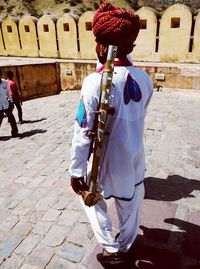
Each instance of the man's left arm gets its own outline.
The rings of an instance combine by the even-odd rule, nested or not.
[[[74,191],[79,195],[83,189],[88,189],[84,181],[84,177],[87,172],[87,165],[88,159],[91,143],[91,138],[88,137],[88,132],[93,129],[94,121],[94,111],[96,111],[98,104],[98,97],[90,78],[86,78],[83,83],[81,91],[81,97],[78,109],[74,126],[74,135],[72,143],[71,166],[70,164],[69,172],[71,179],[71,185]]]
[[[147,81],[148,92],[148,96],[147,100],[145,104],[145,108],[144,106],[145,110],[145,114],[147,111],[147,109],[152,98],[154,91],[154,87],[153,82],[149,76],[146,78],[148,78]]]

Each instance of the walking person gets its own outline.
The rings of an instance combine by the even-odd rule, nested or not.
[[[17,127],[15,118],[12,112],[13,108],[13,106],[12,97],[11,97],[8,89],[7,82],[6,80],[2,78],[2,71],[0,68],[0,127],[1,125],[3,120],[4,114],[5,113],[11,126],[11,136],[13,137],[17,137],[18,135],[18,129]]]
[[[13,102],[16,107],[18,111],[18,113],[19,123],[22,124],[23,122],[22,114],[22,110],[20,96],[20,92],[15,81],[13,79],[13,72],[11,71],[7,71],[6,76],[7,74],[7,80],[8,88],[10,92],[10,94],[13,100]]]
[[[99,60],[102,65],[98,71],[87,76],[84,80],[81,90],[81,98],[74,126],[74,135],[72,143],[72,151],[71,162],[69,172],[71,179],[71,185],[74,192],[80,195],[84,190],[88,190],[88,186],[84,179],[88,162],[88,156],[90,149],[91,138],[87,135],[90,130],[93,130],[95,113],[98,109],[99,100],[101,85],[101,76],[106,60],[107,53],[109,45],[114,45],[118,47],[112,81],[111,100],[110,106],[112,106],[114,113],[108,116],[105,129],[110,134],[106,138],[102,147],[100,161],[98,177],[98,185],[102,198],[95,205],[88,207],[82,202],[83,206],[92,226],[94,234],[103,251],[97,255],[97,260],[104,266],[108,265],[117,266],[126,261],[128,252],[136,237],[140,221],[142,204],[144,197],[144,187],[145,161],[143,140],[144,130],[144,122],[147,109],[153,93],[153,85],[149,76],[143,71],[135,67],[132,63],[128,54],[132,52],[140,27],[140,21],[138,16],[131,11],[127,11],[122,9],[113,7],[110,3],[102,3],[96,13],[93,20],[93,32],[96,38],[96,52]],[[113,239],[112,230],[112,223],[107,211],[106,199],[112,198],[114,198],[119,224],[119,233]]]

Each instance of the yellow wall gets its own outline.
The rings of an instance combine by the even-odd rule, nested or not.
[[[62,58],[72,59],[76,59],[79,57],[78,50],[77,30],[76,22],[75,22],[74,18],[67,14],[65,14],[60,18],[58,19],[57,24],[58,45],[59,47],[59,56]]]
[[[190,10],[188,7],[181,4],[176,4],[169,7],[163,14],[161,18],[160,24],[159,45],[159,52],[160,60],[166,62],[170,61],[181,62],[188,62],[189,52],[190,35],[192,23],[192,15]]]
[[[2,32],[5,46],[7,53],[7,55],[16,56],[22,56],[22,50],[21,50],[19,38],[17,25],[15,20],[9,16],[2,21]]]
[[[83,59],[96,59],[95,47],[96,45],[95,38],[93,34],[93,32],[91,28],[93,19],[95,13],[92,11],[87,11],[80,17],[78,25],[79,33],[80,52],[80,58]]]
[[[40,57],[58,57],[57,42],[56,32],[54,20],[49,16],[45,14],[38,20],[37,24],[39,43],[39,53]]]
[[[4,77],[6,77],[6,73],[8,70],[13,72],[14,76],[14,80],[15,80],[22,93],[22,97],[21,95],[22,100],[26,100],[31,99],[37,97],[53,95],[59,92],[60,90],[60,79],[57,71],[58,67],[57,63],[52,63],[48,64],[49,63],[45,64],[24,65],[10,66],[6,66],[1,67],[4,75]]]
[[[154,11],[151,9],[147,7],[141,7],[136,13],[139,15],[141,22],[142,27],[136,40],[134,49],[132,53],[133,60],[140,61],[140,60],[147,61],[155,60],[156,39],[157,21],[157,16],[156,16]]]
[[[61,89],[64,90],[80,89],[83,81],[86,76],[91,73],[96,71],[96,63],[97,62],[93,61],[95,63],[87,63],[79,62],[81,63],[75,62],[64,62],[59,64],[60,72]]]
[[[1,24],[2,34],[0,33],[0,55],[55,58],[91,60],[96,59],[96,54],[95,50],[96,44],[92,29],[93,11],[87,11],[80,17],[78,22],[76,17],[69,14],[65,14],[61,17],[56,19],[48,15],[44,15],[36,22],[34,18],[26,16],[21,18],[18,23],[16,19],[9,17],[3,19]],[[187,6],[180,4],[174,4],[167,8],[161,17],[156,11],[147,7],[143,7],[136,11],[139,15],[143,29],[140,30],[138,37],[135,42],[136,46],[132,52],[132,56],[135,61],[148,61],[171,62],[189,62],[200,63],[200,13],[196,16],[196,20]],[[26,30],[29,26],[29,31]]]
[[[200,12],[199,12],[196,18],[195,26],[194,30],[193,47],[193,61],[197,63],[200,63]]]
[[[29,16],[25,16],[24,18],[23,16],[19,23],[19,31],[21,43],[22,47],[23,55],[24,56],[38,57],[38,47],[36,31],[36,21],[38,20]]]
[[[7,53],[4,47],[3,42],[2,32],[1,25],[1,20],[0,23],[0,55],[2,55],[6,56],[7,54]]]

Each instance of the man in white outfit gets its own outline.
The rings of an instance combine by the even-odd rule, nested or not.
[[[72,144],[72,154],[69,172],[71,179],[71,185],[74,191],[80,195],[83,190],[89,189],[83,177],[87,174],[88,158],[90,150],[91,138],[87,137],[88,131],[93,129],[95,113],[98,107],[100,93],[102,73],[106,59],[108,45],[116,45],[118,49],[113,76],[111,94],[112,97],[109,105],[113,108],[114,114],[108,116],[105,129],[110,134],[105,137],[101,155],[98,179],[99,190],[103,198],[96,204],[90,207],[86,206],[82,203],[89,219],[98,243],[102,246],[103,252],[97,255],[98,261],[104,266],[108,264],[113,266],[121,264],[126,260],[127,254],[136,237],[140,220],[142,204],[144,197],[144,179],[145,167],[143,137],[144,133],[144,121],[147,108],[153,93],[153,85],[151,80],[147,74],[141,70],[133,66],[127,56],[132,50],[134,46],[133,44],[138,34],[140,27],[140,23],[138,15],[128,11],[113,7],[110,3],[103,3],[96,12],[93,22],[93,30],[97,43],[96,50],[99,60],[102,65],[98,71],[87,76],[84,80],[81,91],[81,99],[74,127],[74,136]],[[112,223],[107,211],[106,199],[114,197],[119,223],[119,236],[113,239],[112,232]]]

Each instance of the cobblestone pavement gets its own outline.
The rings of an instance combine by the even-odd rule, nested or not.
[[[73,123],[79,98],[79,92],[62,92],[58,95],[36,99],[24,102],[23,107],[25,124],[18,125],[21,136],[17,138],[10,138],[10,128],[5,117],[0,131],[0,269],[43,269],[80,268],[95,269],[102,268],[96,261],[96,253],[101,250],[97,244],[87,219],[79,203],[78,197],[72,192],[67,174],[70,159],[71,141],[73,133]],[[200,134],[200,95],[198,91],[181,90],[177,91],[164,89],[160,92],[155,92],[146,120],[145,141],[147,168],[145,183],[146,189],[146,195],[143,208],[142,221],[138,237],[130,253],[127,268],[190,269],[200,268],[200,176],[200,146],[199,142]],[[111,199],[110,210],[115,228],[117,233],[117,223],[114,213],[113,203]],[[17,112],[14,108],[14,113],[17,119]]]

